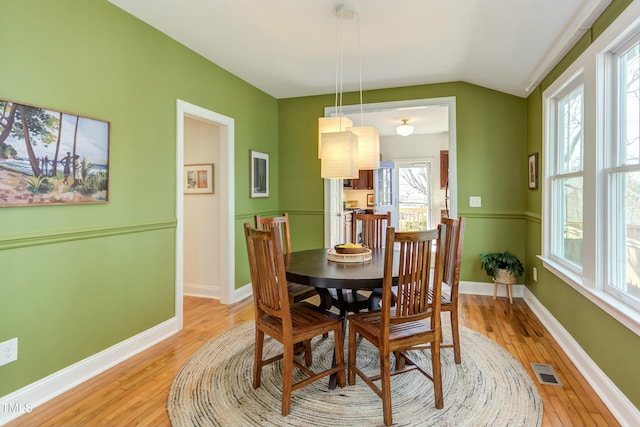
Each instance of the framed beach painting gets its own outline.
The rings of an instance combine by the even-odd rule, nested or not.
[[[185,185],[184,190],[184,194],[206,194],[214,192],[213,182],[213,164],[196,164],[192,165],[185,165],[184,182]]]
[[[253,150],[250,150],[250,184],[251,182],[250,197],[252,198],[269,197],[269,154]]]
[[[4,99],[0,99],[0,207],[101,203],[108,202],[110,122]]]

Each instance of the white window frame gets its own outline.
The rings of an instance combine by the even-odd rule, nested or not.
[[[632,164],[627,164],[622,160],[619,140],[621,137],[618,131],[624,125],[621,108],[619,72],[618,63],[621,55],[633,46],[640,45],[640,31],[614,46],[615,50],[603,54],[604,73],[606,77],[605,100],[607,107],[604,112],[608,122],[616,124],[605,131],[605,144],[603,174],[603,179],[606,184],[607,200],[611,203],[612,194],[610,188],[613,175],[634,172],[640,172],[640,162]],[[607,262],[604,271],[603,290],[636,310],[640,311],[640,303],[611,284],[611,276],[615,276],[618,280],[627,275],[611,270],[613,267],[611,263]],[[618,234],[623,234],[622,227],[618,227],[624,220],[619,211],[617,216],[612,218],[613,212],[607,211],[608,217],[605,226],[608,231],[612,229],[617,230]],[[621,244],[621,235],[616,239],[608,232],[606,246],[611,251],[626,250],[626,242]]]
[[[545,236],[543,240],[546,244],[544,253],[550,258],[577,277],[582,277],[582,265],[577,265],[566,258],[558,255],[563,244],[564,225],[559,217],[561,213],[558,205],[562,203],[557,187],[561,184],[562,180],[573,178],[580,178],[584,181],[584,157],[580,171],[558,171],[559,144],[558,139],[558,103],[579,88],[583,88],[583,113],[582,122],[583,126],[581,139],[582,143],[581,150],[584,154],[584,135],[586,123],[584,119],[584,84],[582,70],[577,75],[573,76],[570,80],[549,98],[547,105],[547,114],[546,118],[548,133],[545,146],[546,171],[545,178],[546,184],[547,205],[550,211],[546,213],[549,221],[545,221]]]
[[[605,291],[607,246],[606,225],[607,218],[605,206],[607,200],[605,166],[605,145],[611,130],[606,117],[610,103],[606,55],[640,30],[640,2],[633,2],[543,93],[543,153],[541,165],[542,189],[542,253],[539,257],[545,268],[634,332],[640,336],[640,312]],[[583,267],[581,271],[573,269],[551,256],[550,228],[552,223],[550,180],[551,163],[554,133],[553,103],[556,96],[580,76],[584,86],[584,112],[583,213]]]

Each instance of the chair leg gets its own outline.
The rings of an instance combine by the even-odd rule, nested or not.
[[[384,424],[388,426],[392,425],[392,411],[390,375],[390,361],[389,354],[384,354],[380,353],[381,377],[381,389],[382,393],[383,415]]]
[[[342,366],[342,369],[338,371],[337,376],[337,382],[338,386],[342,388],[346,386],[346,378],[344,366],[345,359],[344,354],[344,336],[341,324],[334,330],[334,350],[336,357],[336,362],[337,366]]]
[[[307,367],[311,366],[313,361],[312,360],[311,340],[307,340],[302,344],[304,345],[305,359],[305,363]]]
[[[404,369],[406,364],[406,360],[404,355],[405,354],[399,351],[395,351],[397,352],[394,352],[395,358],[395,370],[399,370]]]
[[[254,367],[253,380],[253,387],[256,388],[260,387],[261,383],[262,357],[263,353],[264,333],[256,328],[255,337]]]
[[[461,364],[461,352],[459,332],[459,323],[458,314],[456,309],[450,312],[451,325],[452,331],[452,335],[454,350],[454,359],[456,364]]]
[[[442,382],[441,361],[440,346],[439,342],[433,342],[431,347],[432,361],[432,372],[434,387],[434,394],[435,406],[438,410],[444,408],[443,395]]]
[[[348,385],[355,385],[355,373],[356,351],[356,338],[354,328],[349,321],[348,349]]]
[[[290,413],[291,399],[292,388],[293,360],[294,355],[293,348],[293,343],[289,343],[288,345],[283,345],[283,367],[282,390],[282,415],[285,416]]]

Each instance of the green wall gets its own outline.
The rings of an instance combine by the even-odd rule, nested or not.
[[[489,280],[480,268],[479,253],[487,251],[508,250],[524,258],[526,225],[525,212],[527,194],[526,190],[526,100],[499,92],[462,82],[425,85],[364,92],[364,103],[372,103],[414,99],[456,97],[457,137],[458,204],[459,215],[468,217],[461,274],[463,280],[485,282]],[[320,162],[317,158],[317,118],[324,115],[324,107],[333,105],[333,95],[279,99],[280,210],[289,212],[292,219],[292,235],[299,240],[291,242],[296,249],[323,246],[323,181],[320,177]],[[468,208],[469,196],[482,196],[482,208]],[[346,93],[344,97],[343,105],[359,103],[357,93]]]
[[[249,199],[249,149],[270,152],[272,169],[278,171],[277,101],[104,0],[2,0],[0,38],[3,42],[0,72],[0,98],[111,121],[109,203],[98,205],[10,207],[0,208],[0,270],[0,342],[18,336],[20,360],[0,367],[0,397],[5,395],[173,317],[175,303],[176,99],[180,99],[235,119],[236,225],[258,213],[278,210],[278,175],[272,172],[270,199]],[[236,287],[249,282],[242,234],[236,226],[236,244],[239,262],[236,273]]]
[[[636,407],[640,408],[640,366],[637,361],[637,357],[640,353],[640,338],[633,332],[614,319],[575,290],[543,267],[537,256],[542,253],[541,235],[542,231],[542,190],[529,191],[527,198],[526,252],[525,261],[528,273],[534,265],[538,270],[538,279],[535,283],[529,275],[526,282],[529,289],[562,325],[605,373]],[[629,0],[613,0],[610,5],[580,41],[530,95],[527,100],[527,153],[537,152],[542,154],[542,127],[543,123],[542,110],[542,92],[552,84],[561,74],[607,27],[630,3]]]
[[[242,226],[257,213],[268,215],[286,211],[291,214],[293,248],[304,249],[323,245],[323,186],[317,154],[317,121],[325,106],[333,106],[333,95],[275,100],[103,0],[3,0],[2,9],[3,64],[0,70],[0,97],[111,121],[111,152],[110,203],[103,205],[0,208],[0,267],[4,273],[0,282],[0,341],[19,336],[19,361],[0,367],[0,397],[18,389],[174,316],[175,196],[175,105],[178,98],[235,119],[235,220],[236,288],[249,282]],[[544,269],[535,256],[540,253],[541,191],[526,190],[527,154],[541,151],[542,125],[540,87],[526,100],[462,82],[365,91],[365,103],[455,96],[457,104],[458,214],[468,218],[462,266],[462,280],[488,282],[479,265],[478,254],[485,251],[510,250],[526,261],[528,287],[631,400],[640,407],[640,371],[633,355],[640,354],[639,338]],[[249,149],[267,152],[271,155],[271,198],[249,199]],[[629,4],[629,0],[615,0],[577,46],[541,85],[542,90]],[[468,208],[468,197],[482,195],[482,208]],[[357,93],[345,94],[344,105],[358,103]],[[532,266],[538,266],[539,280],[533,283],[529,275]]]

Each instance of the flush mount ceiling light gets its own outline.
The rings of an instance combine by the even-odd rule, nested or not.
[[[358,178],[358,169],[376,169],[380,167],[379,140],[378,130],[372,126],[363,126],[362,97],[361,60],[359,73],[361,116],[361,126],[354,126],[350,119],[342,116],[342,64],[343,60],[342,25],[344,20],[357,17],[358,29],[358,51],[360,56],[359,17],[355,8],[349,5],[340,5],[336,7],[337,25],[336,85],[335,108],[334,117],[320,117],[318,123],[319,134],[318,145],[318,154],[321,161],[321,177],[327,179],[341,179]]]
[[[402,136],[407,136],[411,135],[414,131],[414,126],[409,125],[407,124],[408,120],[409,119],[402,119],[403,124],[398,126],[396,129],[397,134],[401,135]]]

